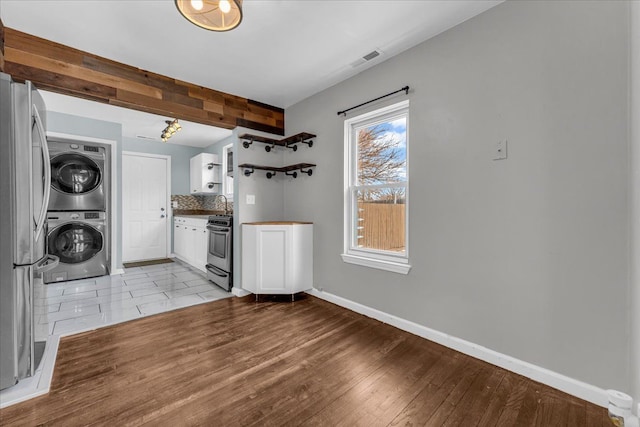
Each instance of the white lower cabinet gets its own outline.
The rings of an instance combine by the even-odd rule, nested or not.
[[[179,217],[174,217],[174,254],[181,260],[195,267],[204,272],[206,272],[208,245],[208,233],[206,227],[207,219]]]
[[[312,289],[313,285],[313,227],[312,223],[288,222],[260,222],[242,224],[242,288],[255,294],[292,294]]]

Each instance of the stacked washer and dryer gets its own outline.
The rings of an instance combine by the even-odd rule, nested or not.
[[[109,178],[110,164],[110,148],[106,145],[93,143],[68,142],[54,139],[49,141],[51,168],[51,193],[47,216],[48,222],[47,246],[49,254],[59,257],[60,261],[58,266],[44,274],[44,282],[48,283],[88,278],[109,274],[110,254],[109,228],[110,198]]]

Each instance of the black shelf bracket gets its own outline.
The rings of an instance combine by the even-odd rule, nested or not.
[[[244,148],[249,148],[249,146],[253,144],[253,138],[251,138],[247,141],[248,140],[243,141],[243,143],[242,143]]]
[[[244,170],[244,175],[248,177],[249,176],[255,172],[255,169],[253,168],[249,168],[245,167]]]
[[[267,178],[270,179],[276,175],[276,172],[267,172],[266,175]]]
[[[285,175],[290,176],[292,176],[294,179],[297,178],[297,172],[293,171],[295,172],[289,173],[290,172],[285,172]]]
[[[265,146],[266,153],[267,152],[269,152],[276,147],[276,145],[275,141],[270,145]]]
[[[300,172],[302,173],[306,173],[309,176],[311,176],[313,171],[312,169],[305,170],[302,168],[300,168]]]

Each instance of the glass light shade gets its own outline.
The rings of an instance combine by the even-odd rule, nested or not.
[[[229,0],[219,0],[219,7],[222,12],[226,14],[230,12],[231,8],[231,4],[230,4]]]
[[[242,0],[226,0],[231,9],[226,13],[221,9],[219,0],[202,0],[202,6],[199,10],[193,7],[191,0],[175,0],[176,7],[184,17],[197,26],[213,31],[221,32],[230,30],[238,26],[242,20]]]

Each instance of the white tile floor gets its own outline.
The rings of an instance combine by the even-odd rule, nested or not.
[[[36,341],[45,340],[48,335],[65,335],[109,325],[200,303],[226,298],[233,295],[208,281],[204,273],[176,260],[172,263],[125,269],[125,274],[36,286],[35,292],[35,329]]]
[[[36,341],[47,341],[42,361],[35,375],[21,381],[16,385],[0,392],[0,408],[44,394],[49,391],[60,336],[73,334],[176,309],[229,297],[233,295],[208,281],[204,273],[176,260],[172,263],[126,269],[124,274],[44,285],[38,280],[34,292],[34,316]]]

